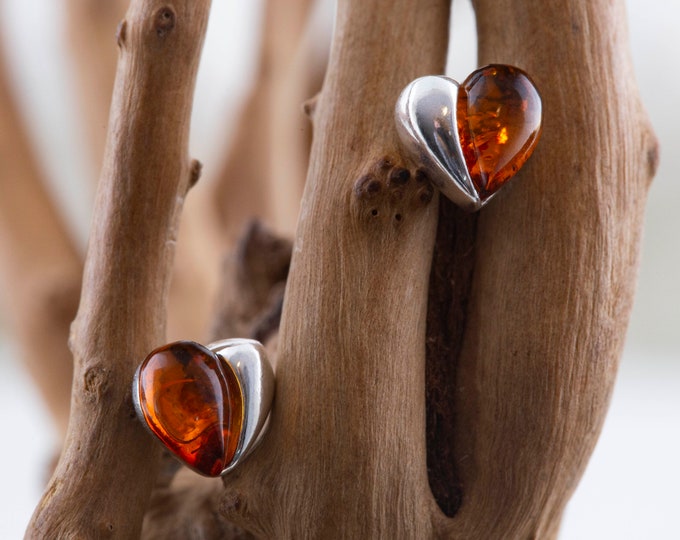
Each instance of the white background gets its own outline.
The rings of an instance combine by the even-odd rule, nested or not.
[[[677,100],[680,96],[680,70],[676,69],[680,52],[680,3],[669,0],[628,0],[630,36],[638,82],[661,145],[661,165],[650,195],[637,298],[617,386],[602,436],[584,477],[566,512],[561,536],[562,540],[615,539],[680,539],[680,524],[675,515],[680,505],[680,331],[680,244],[676,236],[680,226],[680,186],[676,180],[680,164]],[[78,117],[78,104],[74,95],[73,70],[61,41],[63,10],[60,1],[50,0],[0,0],[0,36],[7,43],[26,114],[45,167],[81,241],[85,240],[88,221],[90,175],[97,169],[85,159],[83,131],[73,119]],[[0,335],[0,414],[3,436],[0,445],[0,539],[20,538],[41,490],[55,439],[41,402],[17,362],[9,337]],[[261,3],[215,0],[198,85],[192,136],[192,152],[210,168],[230,133],[228,124],[246,91],[257,38]],[[474,68],[474,29],[468,0],[456,0],[450,73],[460,80]]]

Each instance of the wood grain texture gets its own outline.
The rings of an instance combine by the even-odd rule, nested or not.
[[[517,65],[529,72],[543,95],[544,131],[535,153],[511,186],[480,213],[475,243],[475,266],[462,349],[456,377],[455,461],[463,491],[463,505],[454,519],[441,529],[446,535],[461,538],[555,538],[563,509],[576,486],[599,435],[609,402],[632,304],[646,192],[655,167],[656,144],[638,95],[628,49],[623,1],[476,1],[480,63],[498,62]]]
[[[0,47],[0,285],[3,311],[17,342],[21,357],[44,399],[61,437],[65,436],[69,414],[72,372],[72,357],[67,345],[70,325],[75,315],[79,298],[82,267],[81,257],[60,213],[45,185],[45,178],[14,99],[3,51]]]
[[[396,202],[410,198],[394,185],[413,185],[391,138],[391,108],[399,88],[417,74],[438,72],[439,21],[445,20],[445,6],[426,2],[413,9],[398,2],[390,15],[375,2],[347,2],[340,5],[328,76],[315,113],[315,141],[286,298],[280,341],[277,396],[271,432],[258,453],[225,481],[224,515],[264,537],[338,537],[555,538],[564,507],[577,483],[597,439],[606,412],[631,307],[646,192],[656,164],[656,143],[637,94],[628,53],[623,2],[477,2],[481,63],[498,62],[519,65],[533,76],[544,97],[545,124],[543,137],[533,158],[513,184],[480,214],[476,225],[453,212],[443,212],[438,249],[447,249],[447,225],[467,237],[453,240],[453,258],[438,252],[432,272],[435,295],[448,287],[449,305],[440,298],[431,315],[451,337],[448,344],[439,333],[438,355],[455,366],[430,379],[429,394],[444,392],[439,406],[447,425],[430,440],[441,452],[429,454],[451,484],[435,486],[446,514],[437,508],[424,480],[423,413],[424,292],[434,231],[434,206],[401,215]],[[252,485],[272,487],[254,493]]]
[[[476,0],[480,61],[515,64],[531,74],[544,98],[544,133],[535,153],[516,179],[476,217],[464,216],[439,200],[422,169],[401,155],[393,123],[393,107],[400,90],[415,77],[444,71],[449,6],[446,0],[367,0],[340,0],[327,78],[313,111],[315,135],[278,337],[277,390],[268,433],[250,458],[219,482],[177,476],[157,489],[144,533],[149,538],[176,531],[200,531],[208,537],[243,535],[227,521],[263,538],[555,538],[564,507],[579,479],[598,436],[607,409],[632,302],[646,192],[657,161],[656,143],[637,94],[627,44],[622,0]],[[156,448],[132,417],[128,387],[136,362],[161,340],[176,220],[190,177],[186,143],[191,89],[208,3],[174,3],[171,18],[164,3],[135,2],[122,29],[123,48],[97,217],[73,341],[77,361],[70,443],[30,529],[33,536],[137,537],[157,466]],[[269,296],[239,286],[268,311]],[[226,325],[253,321],[245,306],[243,320],[226,320]]]
[[[334,41],[325,82],[314,116],[315,137],[280,329],[276,395],[270,431],[252,457],[226,478],[221,510],[230,519],[264,538],[314,538],[429,537],[432,533],[431,512],[436,508],[427,483],[425,448],[424,377],[427,286],[437,219],[437,200],[425,178],[400,157],[392,110],[399,92],[413,77],[443,70],[448,32],[448,5],[447,1],[392,2],[389,11],[381,0],[339,1]]]
[[[210,6],[209,0],[187,1],[133,0],[117,37],[121,48],[103,169],[99,185],[83,281],[82,297],[71,338],[75,361],[71,417],[64,453],[27,530],[28,538],[138,538],[143,516],[157,471],[158,449],[134,415],[129,386],[136,366],[152,348],[164,342],[165,313],[179,213],[191,180],[192,165],[188,155],[189,122],[195,78]]]

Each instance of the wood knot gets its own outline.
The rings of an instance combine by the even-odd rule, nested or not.
[[[155,19],[155,24],[154,26],[156,34],[159,38],[163,38],[173,30],[176,24],[176,15],[173,9],[168,6],[158,9]]]
[[[396,167],[391,169],[388,176],[388,186],[403,186],[409,182],[411,175],[409,170],[404,168]]]
[[[109,370],[106,368],[98,366],[94,366],[87,369],[83,378],[84,385],[83,390],[86,397],[91,400],[95,401],[99,401],[109,388]]]
[[[434,195],[434,189],[423,169],[418,169],[413,172],[397,159],[390,156],[384,156],[378,160],[363,174],[355,182],[353,188],[354,200],[353,205],[362,219],[372,223],[390,223],[395,227],[401,226],[412,213],[427,206],[431,201]]]
[[[383,183],[376,178],[374,174],[370,173],[359,178],[356,182],[354,188],[355,195],[360,199],[369,200],[378,195],[383,190]]]
[[[232,493],[224,496],[222,500],[221,509],[223,513],[228,514],[241,513],[243,509],[244,502],[240,493]]]

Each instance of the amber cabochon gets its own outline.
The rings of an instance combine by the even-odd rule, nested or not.
[[[520,69],[509,65],[493,64],[474,71],[459,87],[457,103],[457,118],[459,138],[470,176],[482,200],[495,193],[518,171],[531,155],[540,136],[542,120],[542,104],[540,96],[530,77]]]
[[[232,460],[237,450],[244,420],[244,395],[238,378],[230,365],[216,354],[198,343],[187,341],[180,341],[163,346],[151,352],[139,368],[136,381],[138,396],[138,407],[149,429],[185,464],[200,473],[209,476],[219,476]]]

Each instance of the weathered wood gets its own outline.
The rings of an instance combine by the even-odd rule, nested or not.
[[[45,187],[44,178],[12,94],[3,52],[0,48],[0,277],[3,307],[19,346],[21,356],[46,403],[61,437],[65,435],[69,414],[72,372],[72,357],[67,345],[70,324],[76,312],[79,297],[82,266],[81,257],[57,207]]]
[[[278,330],[283,294],[290,263],[292,245],[290,241],[274,235],[257,221],[253,221],[246,228],[233,253],[229,254],[223,263],[221,275],[221,290],[217,300],[218,309],[215,315],[211,335],[214,340],[230,337],[245,337],[255,339],[265,343],[268,338]]]
[[[210,6],[209,0],[163,2],[159,0],[133,0],[117,36],[121,50],[112,106],[109,135],[95,209],[83,281],[82,297],[71,339],[75,360],[71,418],[64,452],[27,531],[28,538],[101,537],[135,538],[140,534],[143,515],[157,471],[158,449],[137,421],[131,404],[130,385],[135,366],[152,348],[164,342],[165,312],[179,212],[191,181],[192,166],[188,154],[189,124],[195,78]]]
[[[392,109],[400,91],[413,77],[443,71],[448,31],[448,2],[439,0],[420,2],[392,2],[348,0],[338,4],[335,35],[325,83],[314,114],[315,135],[279,336],[276,400],[269,433],[255,454],[226,479],[222,508],[228,518],[264,537],[421,538],[431,536],[434,501],[429,492],[426,473],[424,396],[425,322],[428,278],[438,210],[431,186],[399,154]]]
[[[442,511],[449,517],[455,516],[463,501],[463,491],[454,452],[458,446],[456,428],[456,390],[457,362],[462,346],[475,259],[475,239],[478,214],[466,214],[443,196],[440,203],[438,227],[429,285],[426,349],[427,464],[430,487]]]
[[[464,216],[439,201],[422,170],[401,155],[391,115],[399,91],[414,77],[443,71],[449,7],[447,0],[340,0],[328,75],[314,110],[315,136],[278,339],[277,391],[268,433],[250,458],[220,483],[178,475],[157,490],[145,533],[150,539],[168,531],[191,531],[191,515],[205,536],[240,535],[225,525],[226,519],[263,538],[555,538],[564,506],[576,485],[597,438],[606,411],[631,306],[646,191],[656,165],[656,143],[636,91],[627,47],[623,1],[477,0],[480,61],[516,64],[532,75],[544,98],[544,132],[536,152],[516,180],[476,217]],[[88,536],[104,535],[110,523],[124,537],[137,535],[156,469],[153,443],[130,417],[129,383],[134,365],[160,339],[173,225],[189,172],[184,153],[161,192],[149,187],[151,172],[163,167],[157,150],[144,153],[150,163],[120,158],[160,138],[165,149],[185,149],[188,104],[182,100],[183,121],[160,133],[144,133],[143,111],[158,113],[163,94],[158,86],[142,109],[113,108],[137,130],[116,128],[106,175],[117,205],[102,204],[74,339],[77,361],[73,425],[69,448],[33,523],[35,536],[76,532]],[[161,48],[150,48],[140,66],[165,74]],[[147,182],[128,186],[122,173],[136,168]],[[270,297],[254,293],[248,302],[270,308]],[[164,201],[165,212],[148,210],[151,201]],[[123,481],[128,488],[123,497],[110,487]],[[248,331],[252,331],[252,313],[243,305]],[[140,100],[150,87],[136,80]],[[164,512],[172,512],[174,528],[163,522]],[[121,70],[137,65],[124,55]],[[101,461],[108,467],[88,476]],[[109,365],[100,351],[113,351]],[[122,220],[116,210],[131,212]]]
[[[259,218],[278,231],[292,235],[302,189],[309,148],[309,123],[302,113],[300,104],[307,96],[299,95],[309,84],[309,71],[313,73],[319,62],[300,67],[298,48],[306,53],[310,45],[300,36],[308,18],[311,0],[270,0],[265,3],[264,24],[255,81],[238,120],[235,136],[229,139],[225,162],[217,167],[217,174],[195,190],[185,206],[178,241],[178,255],[171,286],[168,315],[168,332],[170,339],[191,339],[203,341],[210,332],[215,297],[229,287],[219,283],[219,263],[224,253],[230,253],[249,220]],[[290,124],[286,121],[292,116],[296,121]]]
[[[622,3],[594,2],[496,2],[477,2],[481,61],[517,64],[532,74],[544,96],[545,128],[538,150],[519,178],[480,215],[474,243],[474,263],[465,262],[470,249],[459,249],[454,259],[439,256],[437,264],[466,267],[472,288],[457,283],[448,294],[464,315],[453,315],[453,335],[463,340],[448,347],[455,368],[439,380],[450,386],[447,434],[453,447],[435,459],[450,459],[449,519],[435,507],[423,481],[422,298],[415,292],[422,287],[433,224],[431,212],[400,214],[379,160],[380,151],[390,154],[391,108],[399,86],[422,70],[437,73],[436,5],[420,5],[415,14],[402,4],[392,6],[397,18],[374,2],[341,4],[329,71],[315,117],[316,138],[286,300],[280,339],[277,400],[271,431],[259,453],[226,483],[223,508],[227,516],[265,536],[348,536],[491,538],[555,537],[563,509],[590,455],[604,418],[630,311],[646,188],[655,168],[656,144],[639,101],[628,56]],[[400,17],[409,21],[409,51],[400,49],[406,27]],[[270,493],[253,491],[251,485],[277,487]],[[443,219],[463,231],[454,213]],[[428,29],[427,56],[421,30]],[[408,63],[422,53],[418,68]],[[440,317],[452,309],[441,305]]]
[[[646,193],[656,163],[656,143],[638,96],[628,50],[624,1],[476,1],[480,63],[498,62],[517,65],[529,72],[543,95],[544,131],[536,152],[514,183],[480,213],[475,243],[474,274],[461,353],[456,374],[454,463],[463,491],[463,504],[457,516],[440,530],[458,538],[555,538],[564,507],[576,486],[597,439],[607,409],[631,309]]]

